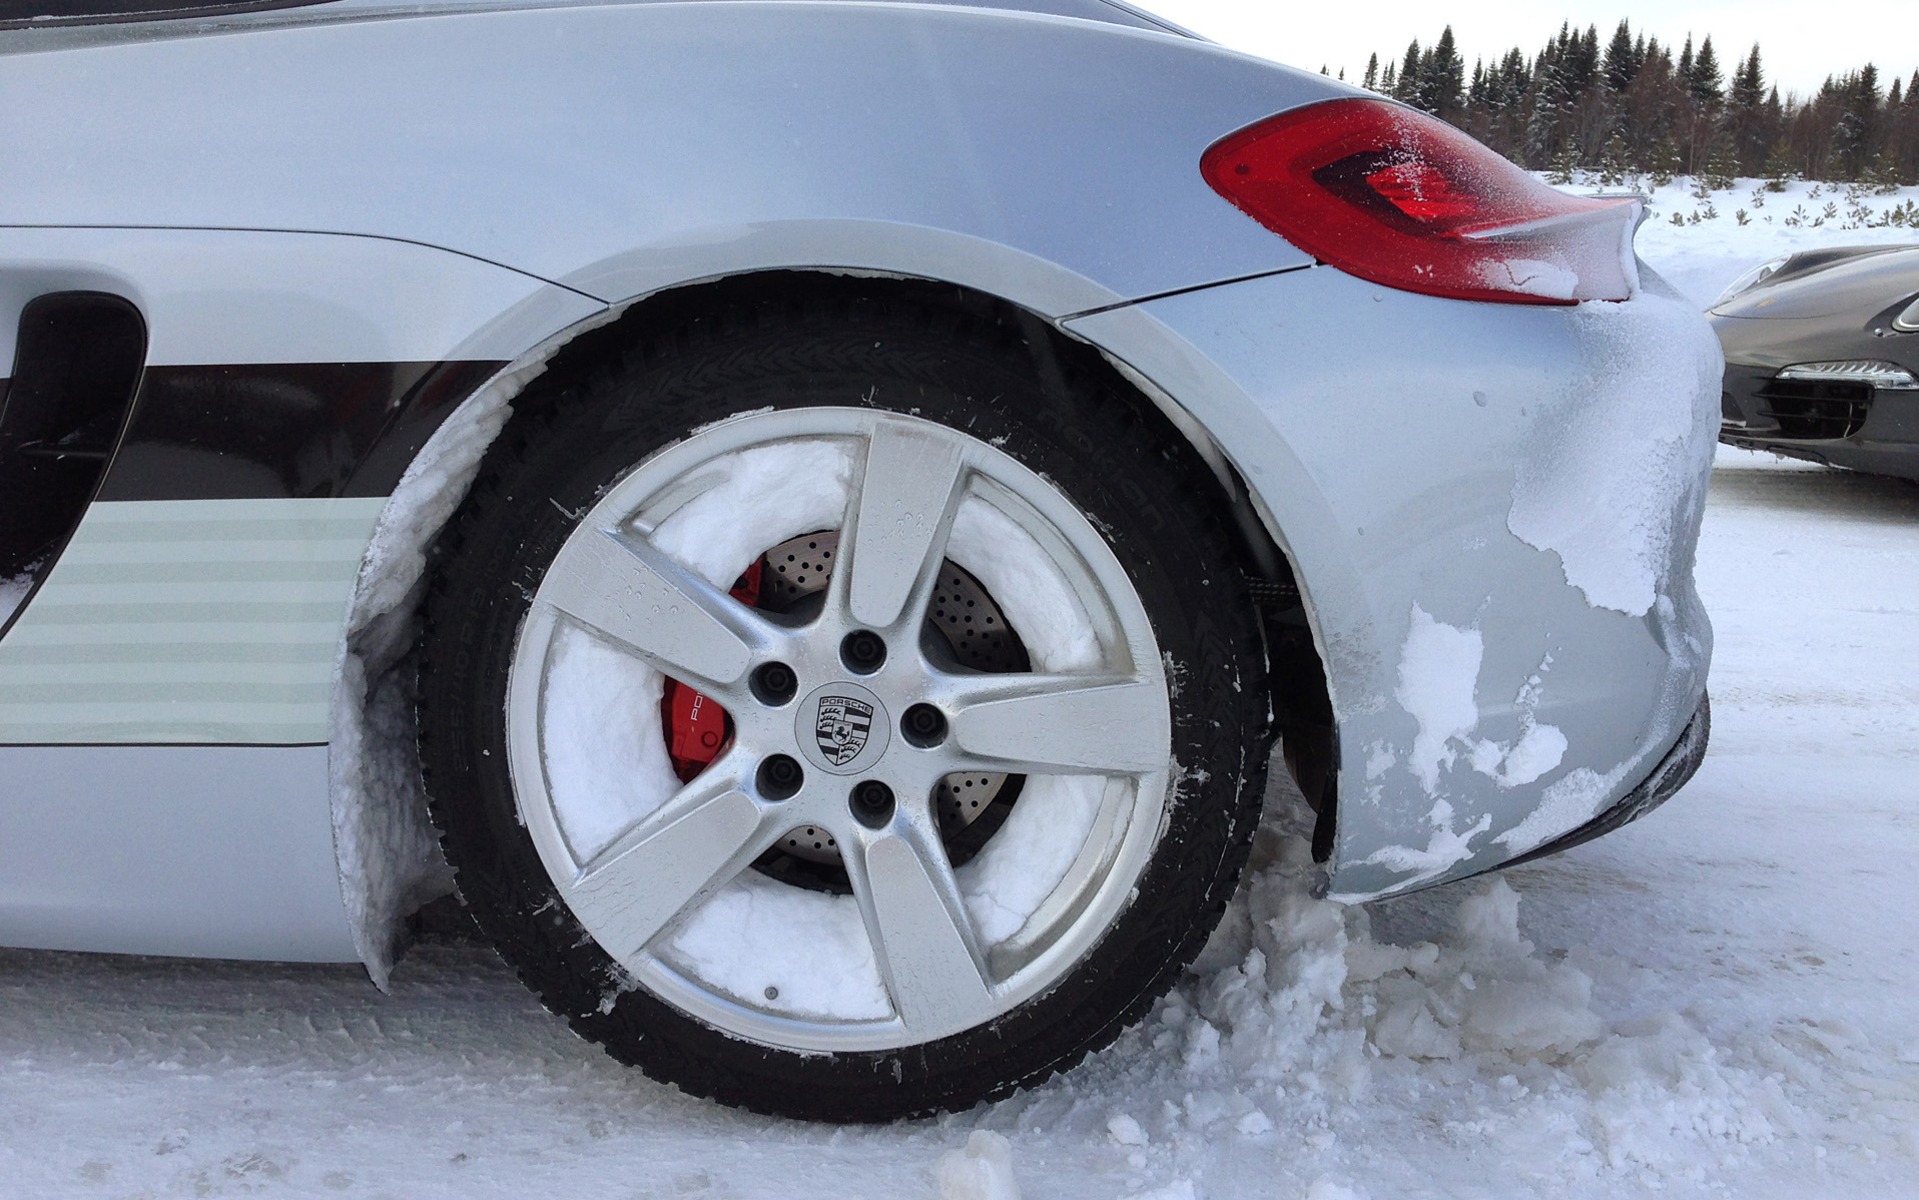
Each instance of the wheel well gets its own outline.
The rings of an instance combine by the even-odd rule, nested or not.
[[[1167,452],[1191,456],[1192,477],[1206,480],[1229,530],[1265,632],[1274,723],[1287,769],[1316,814],[1312,851],[1319,862],[1330,858],[1337,811],[1338,742],[1326,678],[1292,566],[1250,500],[1243,480],[1200,425],[1173,400],[1090,344],[1072,337],[1044,317],[995,296],[950,283],[870,272],[779,270],[732,276],[668,289],[627,304],[615,317],[562,345],[547,365],[545,385],[565,385],[624,349],[754,305],[789,303],[905,303],[944,311],[1003,328],[1025,348],[1037,379],[1050,389],[1090,383],[1129,401],[1148,424],[1157,428]]]

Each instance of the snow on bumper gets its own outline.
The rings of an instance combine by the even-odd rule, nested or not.
[[[1297,568],[1328,674],[1341,742],[1340,802],[1331,887],[1340,899],[1363,899],[1479,872],[1548,844],[1617,806],[1677,742],[1702,701],[1712,633],[1692,583],[1692,562],[1716,435],[1721,356],[1705,320],[1648,273],[1648,291],[1625,303],[1536,308],[1440,300],[1378,287],[1324,267],[1191,292],[1077,320],[1068,325],[1152,381],[1202,422],[1246,479]]]

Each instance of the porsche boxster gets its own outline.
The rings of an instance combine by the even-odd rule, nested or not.
[[[1704,751],[1710,630],[1690,574],[1717,423],[1721,361],[1708,327],[1632,255],[1639,203],[1555,192],[1439,121],[1341,83],[1231,52],[1105,0],[966,5],[825,0],[625,3],[101,3],[0,8],[0,675],[0,944],[76,950],[362,963],[384,983],[416,908],[454,891],[518,975],[585,1038],[696,1095],[805,1118],[878,1120],[972,1104],[1061,1071],[1138,1019],[1206,942],[1245,862],[1275,760],[1298,781],[1330,895],[1354,902],[1470,875],[1593,837],[1672,795]]]

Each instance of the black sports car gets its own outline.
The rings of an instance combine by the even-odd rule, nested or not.
[[[1919,480],[1919,245],[1834,248],[1800,253],[1766,263],[1736,280],[1708,312],[1726,356],[1720,440],[1734,446],[1765,450],[1820,463]]]

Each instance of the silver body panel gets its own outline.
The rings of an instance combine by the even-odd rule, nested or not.
[[[343,909],[328,817],[326,747],[0,746],[0,778],[7,780],[7,799],[0,806],[0,944],[38,948],[302,961],[351,961],[356,956]]]
[[[1710,633],[1690,589],[1690,533],[1665,614],[1636,617],[1590,606],[1549,555],[1507,531],[1515,469],[1593,371],[1566,311],[1465,303],[1394,293],[1321,267],[1223,202],[1200,178],[1198,156],[1214,139],[1264,116],[1351,89],[1172,34],[1033,13],[904,4],[703,2],[286,21],[213,34],[0,34],[0,328],[9,342],[21,303],[48,289],[99,287],[133,298],[154,332],[152,364],[478,358],[521,364],[636,297],[737,272],[797,268],[921,277],[974,287],[1053,319],[1159,389],[1210,453],[1235,464],[1299,573],[1330,675],[1343,749],[1334,889],[1363,896],[1466,873],[1514,853],[1493,843],[1539,807],[1541,788],[1573,771],[1624,772],[1594,803],[1628,791],[1676,738],[1699,699]],[[354,957],[339,893],[253,869],[252,854],[333,862],[325,748],[10,746],[0,807],[0,943],[262,957]],[[1413,607],[1483,635],[1481,734],[1511,739],[1521,718],[1509,702],[1550,652],[1554,669],[1534,715],[1569,731],[1565,763],[1534,786],[1504,789],[1464,772],[1451,796],[1459,830],[1484,822],[1484,835],[1437,874],[1393,867],[1389,850],[1427,845],[1434,799],[1406,770],[1371,770],[1386,754],[1403,763],[1416,729],[1392,696]],[[325,701],[281,730],[213,716],[181,693],[142,733],[0,727],[0,741],[312,741]],[[68,578],[65,560],[0,643],[0,677],[79,588],[135,587],[134,577]],[[324,584],[342,616],[301,653],[316,680],[323,640],[338,648],[357,556],[340,547]],[[156,864],[133,872],[96,840],[115,819]],[[106,682],[80,662],[16,679],[29,687]],[[209,891],[210,847],[237,860]],[[217,580],[187,586],[195,604],[219,601]],[[353,508],[354,520],[393,518],[376,504]]]
[[[59,163],[59,171],[12,170],[0,197],[0,225],[145,225],[354,232],[447,247],[615,302],[692,279],[787,265],[880,269],[970,284],[1051,316],[1307,262],[1305,255],[1232,211],[1200,179],[1197,153],[1223,133],[1281,109],[1347,91],[1328,81],[1172,35],[1025,13],[863,3],[700,3],[441,15],[0,56],[0,142],[10,163]]]
[[[122,295],[140,309],[148,325],[148,367],[216,363],[392,362],[514,358],[547,334],[599,312],[604,306],[577,293],[481,260],[391,238],[225,229],[0,227],[0,364],[13,364],[20,311],[32,297],[56,290],[100,290]],[[13,188],[11,180],[0,186],[0,206]],[[10,61],[0,57],[0,77]]]

